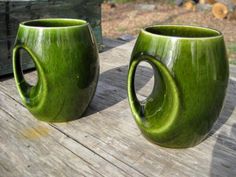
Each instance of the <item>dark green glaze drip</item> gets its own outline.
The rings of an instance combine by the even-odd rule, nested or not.
[[[99,63],[96,43],[89,26],[85,21],[68,19],[42,19],[20,24],[15,45],[13,52],[14,74],[18,90],[22,99],[23,103],[35,117],[43,121],[58,122],[73,120],[79,118],[84,113],[95,92],[99,74]],[[19,53],[19,49],[21,48],[27,51],[31,56],[36,66],[38,74],[38,81],[36,86],[30,86],[25,80],[21,72]]]
[[[179,26],[154,26],[141,31],[134,48],[131,58],[128,76],[128,96],[131,109],[135,119],[140,129],[145,136],[152,141],[162,146],[176,148],[182,148],[194,146],[203,140],[207,135],[217,118],[221,110],[225,96],[228,80],[228,64],[223,37],[220,33],[214,30],[199,27]],[[147,99],[145,103],[139,103],[136,97],[134,89],[134,75],[137,64],[142,61],[147,61],[153,66],[155,79],[155,85],[152,93]]]

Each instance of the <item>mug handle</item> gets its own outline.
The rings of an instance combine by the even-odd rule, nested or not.
[[[134,117],[140,128],[145,129],[145,132],[152,133],[156,134],[164,131],[171,127],[179,112],[180,106],[180,98],[178,88],[174,79],[172,75],[166,66],[157,58],[150,55],[145,54],[142,52],[133,57],[130,64],[128,74],[128,97],[130,106]],[[158,116],[162,115],[164,117],[156,117],[154,116],[157,122],[162,118],[166,119],[165,120],[163,125],[163,121],[156,129],[152,124],[152,128],[147,126],[146,121],[148,121],[147,117],[145,117],[145,107],[147,103],[140,103],[136,96],[134,83],[135,79],[135,73],[138,65],[141,61],[145,61],[152,65],[154,72],[154,85],[156,85],[157,79],[155,75],[158,72],[163,80],[164,81],[157,84],[164,84],[165,99],[161,104],[162,109],[158,112]],[[153,98],[155,103],[159,101],[157,98]],[[160,111],[164,111],[164,114],[160,114]]]
[[[46,94],[46,87],[45,89],[46,84],[42,84],[46,82],[45,77],[43,77],[43,69],[40,64],[37,58],[29,48],[23,45],[15,45],[15,46],[13,50],[13,71],[17,88],[18,90],[23,103],[23,104],[29,108],[31,108],[37,104],[38,104],[40,100],[39,100],[42,95],[39,96],[40,93],[42,93]],[[33,61],[35,65],[38,75],[38,80],[35,86],[30,85],[25,79],[23,73],[21,64],[20,53],[20,49],[23,49],[29,54]]]

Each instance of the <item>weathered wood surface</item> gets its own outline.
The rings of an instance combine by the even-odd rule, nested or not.
[[[218,120],[207,139],[196,147],[187,149],[169,149],[160,147],[149,142],[142,136],[133,119],[128,105],[126,87],[126,77],[130,55],[134,42],[116,47],[100,54],[101,73],[96,94],[84,117],[78,120],[66,123],[50,124],[37,121],[26,109],[21,103],[13,79],[1,79],[0,86],[0,176],[8,177],[13,176],[21,177],[26,176],[66,176],[70,177],[77,176],[105,176],[109,177],[124,176],[131,176],[186,177],[203,177],[212,176],[232,177],[236,176],[236,67],[231,66],[231,74],[224,108]],[[140,98],[145,97],[151,89],[152,81],[152,70],[145,64],[139,68],[137,73],[136,86]],[[32,83],[36,77],[35,72],[31,72],[26,75],[27,80]]]
[[[34,1],[0,1],[0,64],[0,75],[12,73],[12,69],[11,54],[19,23],[25,21],[33,19],[44,18],[68,18],[83,19],[89,22],[91,25],[97,40],[98,44],[101,45],[102,43],[101,20],[101,6],[102,0],[40,0],[36,0]],[[32,68],[34,65],[28,57],[25,57],[23,64],[23,68]]]

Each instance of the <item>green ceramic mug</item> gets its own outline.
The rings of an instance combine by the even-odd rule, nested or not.
[[[131,57],[128,75],[128,97],[131,110],[136,122],[144,136],[157,144],[165,147],[178,148],[184,148],[193,146],[199,143],[206,137],[220,113],[226,92],[228,81],[229,69],[225,46],[223,37],[221,33],[215,30],[201,27],[173,25],[156,25],[158,26],[149,27],[141,31],[137,40]],[[151,93],[143,102],[139,102],[136,95],[134,86],[135,72],[137,67],[141,61],[150,63],[154,72],[154,87]]]
[[[13,51],[13,67],[16,84],[23,103],[34,116],[40,120],[51,122],[62,122],[77,119],[84,113],[95,92],[99,74],[99,67],[98,52],[95,39],[92,33],[89,25],[86,21],[73,19],[39,19],[20,23]],[[24,49],[31,57],[35,64],[38,76],[37,84],[33,86],[26,82],[22,73],[20,57],[20,49]]]

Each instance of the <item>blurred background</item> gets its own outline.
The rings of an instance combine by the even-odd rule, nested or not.
[[[229,62],[236,65],[236,0],[65,0],[0,0],[0,76],[12,73],[12,68],[11,55],[18,27],[20,22],[40,18],[70,18],[83,19],[89,22],[91,25],[97,40],[100,51],[101,52],[130,41],[136,38],[141,28],[157,24],[179,24],[196,25],[213,28],[221,31],[224,35],[228,52]],[[22,65],[23,69],[29,69],[34,67],[34,64],[29,56],[23,50],[22,55]]]
[[[130,40],[136,36],[141,28],[151,25],[158,24],[177,24],[198,25],[213,28],[221,31],[224,35],[227,47],[230,64],[236,64],[236,0],[197,0],[193,1],[189,0],[118,0],[105,0],[102,5],[102,28],[103,36],[105,37],[122,40]]]

